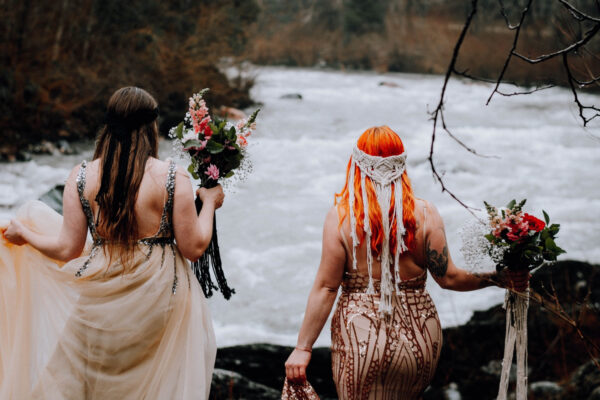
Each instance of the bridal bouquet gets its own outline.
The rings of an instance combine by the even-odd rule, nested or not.
[[[184,120],[170,131],[170,137],[174,138],[181,151],[189,154],[191,163],[187,169],[194,178],[201,181],[200,186],[208,188],[216,186],[219,180],[232,177],[235,169],[241,169],[242,174],[246,174],[250,167],[247,165],[246,150],[248,138],[256,127],[256,119],[259,109],[255,111],[248,119],[240,121],[235,125],[211,115],[203,97],[209,89],[204,89],[189,98],[189,108]]]
[[[513,199],[506,207],[499,209],[484,202],[489,218],[491,232],[485,235],[490,245],[489,250],[489,255],[496,264],[497,272],[506,269],[511,271],[528,270],[535,269],[545,261],[555,261],[558,255],[566,252],[555,244],[555,239],[561,226],[557,224],[551,224],[548,214],[544,211],[543,212],[545,222],[529,214],[523,212],[524,200],[518,203]]]
[[[491,231],[484,235],[488,242],[488,254],[495,263],[498,272],[505,270],[512,271],[529,271],[540,266],[546,261],[555,261],[558,255],[566,252],[555,244],[555,239],[560,227],[558,224],[551,224],[548,214],[543,210],[544,221],[524,212],[523,207],[526,201],[517,202],[513,200],[504,208],[499,209],[484,202],[488,214]],[[510,372],[514,352],[516,351],[517,365],[516,400],[527,400],[527,314],[529,303],[529,289],[525,289],[525,293],[516,293],[512,291],[507,291],[505,299],[506,317],[506,332],[504,353],[499,391],[497,400],[507,400]]]
[[[239,121],[234,125],[226,120],[211,115],[203,97],[209,89],[204,89],[190,97],[188,110],[183,121],[170,130],[169,136],[175,140],[175,147],[183,154],[188,154],[190,162],[188,170],[195,179],[200,180],[200,187],[210,188],[215,186],[222,180],[236,175],[240,179],[245,178],[251,168],[246,152],[249,138],[256,126],[256,120],[259,110],[254,111],[250,117]],[[213,225],[213,233],[211,241],[206,251],[200,259],[192,263],[192,268],[201,286],[206,297],[212,296],[213,290],[220,290],[225,298],[229,299],[235,291],[229,287],[223,273],[215,221]],[[217,286],[212,282],[210,274],[211,265],[217,282]],[[202,206],[200,199],[196,197],[196,207],[198,214]]]

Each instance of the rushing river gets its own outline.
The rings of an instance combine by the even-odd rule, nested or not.
[[[434,180],[427,160],[432,127],[428,112],[438,101],[442,80],[440,76],[405,74],[348,73],[307,69],[269,67],[256,69],[257,79],[251,95],[263,105],[250,151],[254,168],[252,175],[228,194],[225,205],[218,213],[219,236],[226,273],[237,293],[228,303],[218,294],[209,300],[219,346],[256,342],[294,344],[306,301],[320,258],[322,222],[336,192],[342,188],[346,165],[354,142],[365,128],[386,123],[403,137],[408,156],[408,172],[416,195],[434,202],[444,219],[452,256],[457,265],[463,265],[459,230],[473,216],[441,190]],[[502,206],[513,198],[528,198],[526,210],[539,216],[543,207],[561,227],[558,244],[568,251],[567,258],[600,263],[600,128],[582,129],[569,90],[556,88],[526,96],[496,97],[487,108],[484,103],[491,90],[490,85],[452,81],[449,88],[445,113],[447,122],[457,136],[480,153],[496,157],[484,158],[471,155],[440,131],[435,146],[435,159],[448,187],[466,203],[479,207],[483,200]],[[0,218],[10,217],[17,206],[29,199],[34,199],[65,179],[71,167],[83,159],[92,157],[90,143],[76,156],[37,156],[31,162],[0,165]],[[444,327],[465,322],[474,310],[484,309],[501,301],[504,291],[494,288],[466,293],[444,291],[430,278],[428,287],[437,306]],[[171,144],[165,141],[161,147],[161,157],[172,156]],[[316,345],[326,345],[330,342],[325,329]],[[582,100],[600,105],[600,97],[582,96]],[[301,93],[302,99],[281,98],[290,93]],[[378,85],[383,81],[395,83],[395,87]]]

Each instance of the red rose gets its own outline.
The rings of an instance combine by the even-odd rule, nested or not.
[[[544,229],[545,225],[544,221],[541,220],[533,216],[526,213],[525,212],[523,219],[525,221],[528,223],[529,229],[538,232]]]

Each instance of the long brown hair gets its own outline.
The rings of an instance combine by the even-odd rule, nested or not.
[[[99,208],[96,223],[98,233],[110,244],[109,249],[117,251],[122,264],[126,267],[132,255],[138,235],[138,228],[135,216],[134,208],[148,157],[157,157],[158,147],[158,103],[147,91],[137,87],[125,87],[116,91],[109,100],[107,106],[106,122],[99,134],[93,159],[100,159],[100,188],[95,199]]]
[[[371,248],[375,255],[379,255],[382,251],[383,231],[381,213],[388,212],[390,221],[394,219],[392,206],[395,202],[396,188],[392,183],[393,190],[389,210],[381,210],[378,204],[372,180],[367,176],[365,182],[369,206],[369,210],[364,210],[362,196],[357,196],[352,201],[355,213],[358,217],[356,221],[357,234],[361,243],[364,238],[364,213],[368,212],[372,234],[371,239]],[[402,140],[392,129],[386,126],[368,128],[358,139],[357,147],[364,152],[374,156],[387,157],[402,154],[405,149]],[[414,249],[416,223],[414,209],[414,195],[406,170],[401,176],[402,189],[403,221],[406,231],[404,242],[409,250]],[[335,204],[339,205],[338,212],[341,225],[346,215],[349,215],[350,200],[348,187],[350,184],[354,185],[354,193],[361,193],[361,170],[355,166],[354,182],[349,182],[351,164],[351,159],[347,167],[345,185],[340,193],[335,194]],[[397,244],[396,224],[392,224],[390,234],[390,250],[394,251]]]

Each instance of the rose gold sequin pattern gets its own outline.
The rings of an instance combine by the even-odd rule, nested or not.
[[[342,291],[331,323],[333,373],[339,398],[347,400],[362,399],[376,400],[383,399],[416,399],[420,397],[432,378],[439,358],[442,342],[442,333],[436,309],[429,295],[425,289],[426,273],[418,277],[401,282],[397,288],[397,294],[393,300],[393,314],[388,318],[381,318],[377,312],[379,301],[379,281],[374,281],[376,294],[367,294],[368,277],[354,273],[345,275],[342,285]]]
[[[319,397],[307,380],[302,383],[293,383],[285,379],[284,383],[284,387],[282,393],[281,400],[319,400]]]

